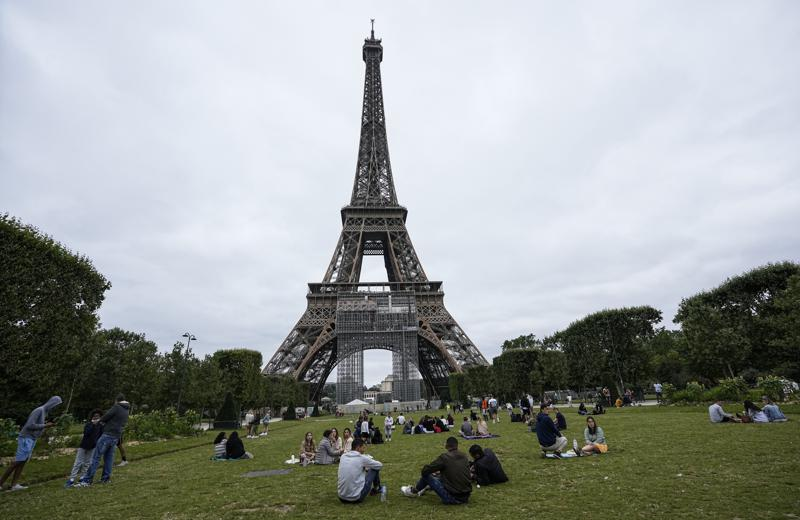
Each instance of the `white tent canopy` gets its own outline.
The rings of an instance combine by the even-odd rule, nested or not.
[[[355,399],[345,405],[347,406],[364,405],[368,405],[368,403],[362,400],[358,399]]]

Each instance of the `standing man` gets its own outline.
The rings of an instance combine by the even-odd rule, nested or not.
[[[498,402],[496,398],[491,394],[488,403],[490,416],[492,419],[493,424],[499,422],[499,418],[497,413],[498,411]]]
[[[388,412],[385,418],[384,423],[384,427],[386,442],[391,442],[392,438],[392,432],[394,423],[394,419],[392,417],[392,413]]]
[[[341,458],[338,470],[338,497],[342,503],[361,503],[367,495],[375,495],[379,492],[385,492],[385,487],[381,487],[379,473],[382,468],[382,463],[365,454],[367,446],[361,438],[354,438],[352,445],[352,450],[344,453]]]
[[[408,497],[420,497],[428,487],[436,493],[444,504],[464,504],[468,502],[472,488],[469,461],[466,455],[458,449],[458,440],[454,437],[449,437],[445,444],[446,452],[429,464],[423,467],[421,473],[421,478],[415,486],[401,486],[401,493]]]
[[[54,427],[54,423],[46,420],[47,414],[54,408],[62,403],[62,399],[58,396],[53,396],[43,405],[36,408],[31,412],[18,436],[18,445],[14,461],[5,472],[0,480],[0,489],[2,489],[4,484],[13,471],[13,476],[10,490],[15,491],[27,489],[27,487],[18,483],[19,478],[26,463],[31,457],[35,444],[46,428]]]
[[[661,404],[662,400],[662,384],[658,382],[657,382],[653,384],[655,392],[657,403]]]
[[[110,482],[112,471],[115,451],[128,419],[130,404],[121,393],[117,397],[116,402],[99,421],[103,424],[103,433],[97,441],[91,464],[86,474],[75,487],[87,487],[91,485],[99,463],[100,457],[103,456],[103,469],[101,479],[102,484]]]
[[[550,406],[543,403],[540,407],[540,411],[536,418],[536,433],[542,452],[543,457],[549,452],[554,452],[557,457],[560,457],[562,451],[567,445],[568,441],[560,432],[548,414],[551,410]]]

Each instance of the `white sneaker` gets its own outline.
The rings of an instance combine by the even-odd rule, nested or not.
[[[126,460],[124,460],[118,464],[117,467],[122,467],[128,465],[128,461]]]
[[[418,493],[413,492],[412,487],[413,486],[401,486],[401,492],[404,496],[411,497],[415,497],[419,496]]]
[[[20,484],[16,484],[10,488],[10,491],[16,491],[28,489],[28,486],[24,486]]]

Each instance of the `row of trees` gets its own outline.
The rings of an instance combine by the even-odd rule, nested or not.
[[[621,394],[626,387],[643,388],[655,381],[668,382],[682,389],[688,381],[698,381],[710,387],[722,378],[740,376],[754,384],[758,376],[773,374],[796,380],[800,378],[800,265],[788,261],[760,267],[727,280],[714,289],[683,299],[674,320],[682,330],[667,330],[662,324],[662,312],[649,306],[601,310],[580,319],[541,341],[532,334],[503,342],[502,352],[489,367],[476,367],[450,377],[450,397],[457,401],[492,393],[505,400],[512,400],[527,392],[541,396],[545,390],[566,389],[593,389],[606,386]]]
[[[173,407],[181,412],[189,408],[216,412],[229,391],[238,409],[267,406],[278,409],[283,405],[306,402],[308,389],[288,377],[264,377],[260,373],[263,358],[259,352],[242,349],[221,350],[200,359],[180,341],[168,353],[158,353],[157,345],[142,334],[118,329],[100,330],[97,312],[111,284],[94,267],[88,258],[75,254],[39,231],[7,215],[0,215],[0,379],[4,387],[0,395],[0,416],[22,420],[49,395],[60,394],[66,403],[60,410],[81,415],[96,407],[109,406],[118,393],[123,393],[137,410]]]

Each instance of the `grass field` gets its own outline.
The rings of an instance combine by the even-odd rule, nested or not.
[[[312,431],[318,440],[324,428],[336,426],[341,432],[353,418],[321,419],[274,423],[269,437],[245,441],[246,448],[256,456],[252,461],[211,462],[211,436],[130,447],[128,467],[115,468],[112,484],[65,491],[61,477],[31,486],[27,491],[0,493],[0,519],[48,518],[312,518],[329,519],[430,518],[456,515],[460,518],[548,518],[557,519],[668,518],[673,519],[722,518],[800,518],[800,406],[786,406],[790,422],[781,424],[709,424],[705,407],[648,407],[613,410],[597,419],[606,432],[610,448],[608,455],[564,460],[541,459],[535,437],[520,423],[503,422],[489,427],[502,437],[478,442],[495,450],[511,480],[499,486],[475,488],[468,506],[442,506],[433,495],[412,499],[399,495],[399,486],[415,482],[421,467],[443,451],[446,434],[395,435],[392,443],[370,447],[368,452],[385,464],[381,479],[389,486],[389,500],[383,504],[375,497],[360,505],[342,505],[336,497],[336,466],[288,467],[282,462],[297,451],[305,431]],[[73,458],[59,457],[46,461],[32,461],[27,467],[22,480],[38,481],[68,473]],[[583,420],[573,410],[563,409],[569,423],[568,439],[582,438]],[[291,474],[256,478],[242,478],[247,471],[291,468]]]

